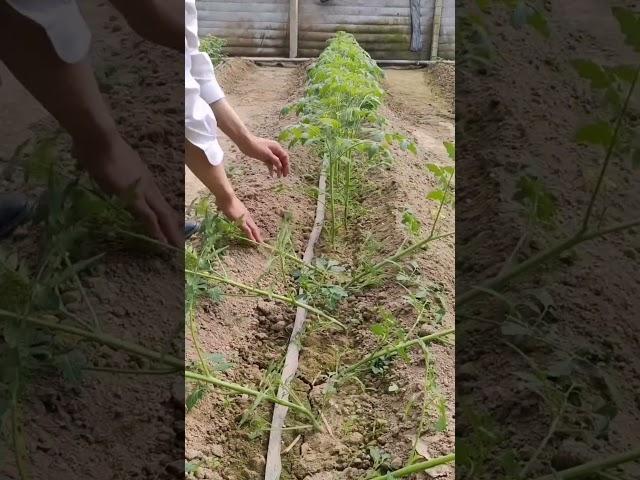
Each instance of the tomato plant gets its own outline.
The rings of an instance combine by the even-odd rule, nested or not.
[[[395,143],[402,149],[416,153],[416,146],[402,135],[385,131],[386,119],[378,111],[385,93],[380,84],[383,77],[383,71],[364,49],[360,47],[353,35],[343,32],[338,32],[310,70],[304,98],[284,109],[283,113],[294,112],[299,116],[299,122],[283,131],[279,138],[291,147],[297,144],[313,144],[321,158],[328,157],[329,196],[331,216],[331,240],[334,244],[338,229],[339,204],[342,205],[342,225],[345,233],[348,229],[352,201],[359,186],[357,179],[370,172],[372,168],[389,165],[392,159],[390,147]]]

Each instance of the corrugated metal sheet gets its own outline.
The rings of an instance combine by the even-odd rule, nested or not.
[[[324,3],[319,0],[299,0],[299,42],[298,57],[317,56],[325,46],[327,41],[336,31],[343,30],[353,33],[364,48],[368,50],[375,59],[428,59],[430,54],[434,4],[434,0],[420,0],[423,51],[419,52],[410,52],[411,32],[410,0],[329,0]],[[289,0],[233,0],[228,2],[221,0],[197,0],[201,36],[211,34],[224,38],[227,42],[229,54],[252,56],[288,56]],[[454,59],[455,0],[444,0],[439,56]]]
[[[289,0],[235,0],[231,1],[217,0],[197,0],[199,23],[199,33],[201,37],[211,34],[226,40],[227,52],[231,55],[256,56],[288,56]]]

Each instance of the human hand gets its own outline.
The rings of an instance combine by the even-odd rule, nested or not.
[[[178,214],[167,202],[157,186],[150,171],[135,150],[119,135],[114,135],[105,146],[96,148],[89,145],[76,144],[74,150],[80,162],[103,190],[107,193],[115,195],[122,199],[135,217],[143,223],[150,235],[160,241],[178,247],[184,244],[184,237],[181,218]]]
[[[289,172],[289,156],[287,151],[276,141],[255,136],[251,136],[247,142],[239,147],[245,155],[263,162],[267,166],[271,174],[275,171],[278,177],[284,176],[288,176]]]
[[[262,234],[252,218],[244,204],[234,195],[229,198],[221,200],[216,200],[217,207],[228,219],[235,222],[247,236],[251,240],[258,243],[262,243],[263,239]]]

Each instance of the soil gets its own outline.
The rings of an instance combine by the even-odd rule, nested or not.
[[[548,433],[556,414],[522,375],[532,374],[532,363],[545,373],[576,354],[602,369],[600,373],[576,371],[550,379],[558,392],[574,381],[579,390],[529,472],[531,478],[629,449],[640,441],[640,419],[638,404],[640,363],[637,353],[640,339],[636,312],[640,301],[637,233],[631,231],[588,242],[512,284],[504,298],[518,306],[542,291],[554,304],[536,326],[541,341],[503,334],[499,329],[508,317],[505,305],[485,300],[458,312],[463,333],[458,334],[458,429],[459,461],[469,478],[505,478],[509,458],[523,466]],[[625,45],[617,22],[611,13],[611,2],[586,1],[577,2],[543,1],[551,32],[548,40],[530,28],[514,29],[509,15],[498,7],[487,17],[489,34],[498,54],[492,63],[482,68],[460,67],[457,96],[458,124],[458,201],[457,290],[463,292],[498,273],[523,234],[526,221],[513,197],[518,179],[525,174],[536,177],[554,197],[557,213],[553,228],[535,227],[516,258],[522,261],[578,229],[604,158],[601,150],[575,143],[576,130],[598,118],[610,118],[587,83],[572,68],[570,60],[587,59],[607,65],[638,64],[638,55]],[[629,159],[616,157],[595,210],[601,215],[606,204],[605,224],[635,217],[640,205],[640,178],[631,170]],[[631,464],[615,473],[622,478],[638,478],[638,466]],[[607,417],[607,407],[615,412],[607,428],[597,433]],[[636,94],[629,119],[637,118],[639,103]],[[505,341],[513,342],[521,351],[507,347]],[[484,449],[472,451],[479,441]],[[619,393],[612,396],[611,385]]]
[[[291,446],[283,458],[283,479],[357,479],[373,470],[372,447],[389,456],[384,463],[396,469],[406,464],[419,426],[426,366],[422,352],[409,352],[406,360],[393,362],[385,376],[361,375],[360,382],[349,382],[327,394],[327,375],[339,365],[347,365],[380,348],[370,329],[385,309],[394,315],[400,327],[409,330],[417,316],[403,297],[407,292],[391,278],[382,285],[348,298],[334,315],[349,326],[347,333],[322,325],[313,316],[303,343],[298,378],[293,385],[297,397],[322,413],[325,433],[313,433],[307,429],[284,432],[284,446]],[[449,102],[453,82],[435,79],[430,70],[409,71],[387,70],[386,75],[387,103],[382,113],[389,119],[389,128],[416,140],[419,151],[417,156],[397,150],[392,168],[373,171],[367,181],[359,215],[347,236],[341,236],[334,248],[323,235],[315,256],[334,259],[349,267],[359,254],[381,259],[393,253],[407,238],[401,215],[407,208],[422,222],[424,231],[431,227],[434,205],[424,198],[436,182],[425,170],[425,163],[449,163],[442,141],[453,141],[454,129]],[[199,338],[204,351],[220,354],[234,367],[222,375],[226,380],[262,389],[270,382],[277,387],[277,368],[284,356],[295,311],[276,302],[237,295],[230,289],[221,303],[204,302],[198,312]],[[266,403],[251,409],[254,400],[211,388],[202,402],[187,415],[187,460],[203,467],[197,474],[201,478],[229,479],[263,479],[271,409]],[[264,166],[242,155],[224,135],[221,140],[235,189],[270,242],[274,240],[286,211],[292,215],[293,244],[299,255],[303,251],[313,223],[316,202],[311,193],[316,185],[320,161],[308,148],[296,148],[291,151],[292,173],[287,179],[269,178]],[[232,58],[217,70],[218,79],[237,112],[255,134],[273,138],[296,119],[281,117],[280,109],[303,95],[305,68],[260,67]],[[453,237],[447,237],[413,259],[421,282],[439,292],[447,312],[441,320],[430,312],[419,326],[422,335],[453,325],[454,265]],[[420,450],[433,457],[452,452],[454,437],[454,358],[452,345],[434,344],[428,348],[438,388],[446,406],[448,425],[439,432],[434,429],[435,411],[429,408]],[[255,249],[232,244],[223,259],[224,271],[236,281],[281,292],[292,286],[275,273],[266,273],[269,256]],[[194,200],[208,193],[187,173],[186,212]],[[454,231],[453,207],[446,207],[440,229],[444,232]],[[430,472],[440,478],[453,479],[453,467]],[[287,426],[304,425],[306,420],[289,413]],[[452,79],[454,68],[446,65],[450,71],[443,77]],[[379,249],[366,250],[374,239]],[[194,357],[191,345],[187,355]]]
[[[80,381],[63,380],[59,371],[41,370],[28,381],[22,412],[30,478],[53,480],[71,479],[110,480],[117,478],[152,478],[163,479],[183,477],[184,402],[182,376],[155,376],[117,375],[84,371]],[[80,2],[93,34],[92,61],[101,80],[101,86],[122,134],[150,166],[166,198],[179,211],[184,203],[181,159],[183,150],[183,130],[172,125],[182,125],[182,89],[176,97],[176,85],[182,86],[184,72],[174,67],[182,62],[180,55],[150,45],[131,32],[122,18],[107,2]],[[101,262],[81,275],[82,282],[104,333],[183,357],[183,255],[149,255],[109,248]],[[57,124],[2,65],[1,75],[2,167],[23,140],[43,138],[56,130]],[[90,365],[101,367],[131,369],[156,367],[147,362],[109,348],[66,338],[57,340],[67,348],[82,353]],[[36,255],[46,239],[39,228],[27,224],[1,243],[3,251],[17,251],[21,260],[35,270]],[[62,296],[67,308],[81,318],[92,318],[77,288],[64,284]],[[19,166],[1,185],[3,191],[22,190],[36,202],[41,189],[24,186]],[[56,167],[69,172],[74,170],[70,139],[63,133],[56,153]],[[13,453],[8,451],[3,432],[0,478],[19,479]],[[104,77],[104,72],[116,72],[109,78]]]

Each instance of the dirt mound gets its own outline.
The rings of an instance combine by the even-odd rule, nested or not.
[[[437,89],[439,96],[442,100],[448,111],[452,114],[455,112],[455,65],[446,63],[437,63],[432,66],[428,67],[426,71],[426,79],[427,85]]]
[[[248,76],[258,68],[254,63],[248,60],[239,58],[226,58],[223,63],[216,67],[216,78],[226,94],[232,94],[236,93],[240,90],[239,86],[241,81]]]

